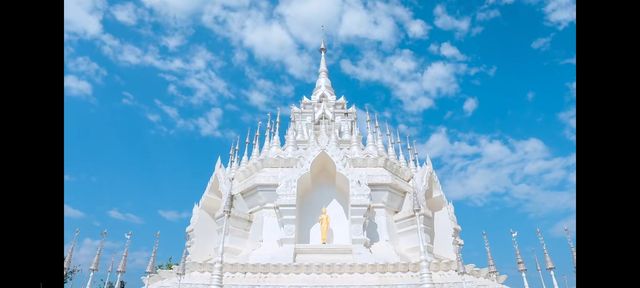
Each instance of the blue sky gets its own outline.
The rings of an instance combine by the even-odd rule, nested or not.
[[[560,276],[567,273],[570,286],[575,283],[570,254],[561,226],[569,225],[575,242],[576,109],[575,0],[532,1],[340,1],[201,1],[149,0],[126,2],[90,0],[65,0],[64,46],[64,229],[66,250],[76,227],[81,229],[75,262],[86,268],[95,251],[101,229],[109,229],[101,274],[115,252],[117,266],[124,241],[124,232],[134,231],[127,280],[138,285],[153,245],[153,232],[161,230],[159,262],[180,258],[191,209],[203,192],[219,154],[226,163],[230,142],[279,107],[284,111],[312,91],[319,61],[318,48],[324,24],[328,49],[327,60],[334,89],[360,108],[368,107],[395,128],[417,140],[421,158],[430,153],[448,199],[454,203],[464,242],[464,262],[487,266],[481,231],[488,232],[499,271],[509,275],[507,285],[520,286],[508,229],[517,229],[532,287],[539,286],[530,249],[535,248],[542,260],[535,227],[541,227]]]

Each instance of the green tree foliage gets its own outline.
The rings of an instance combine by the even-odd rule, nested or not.
[[[178,265],[178,263],[176,263],[172,262],[172,257],[171,255],[168,259],[168,260],[166,263],[157,265],[157,270],[172,270],[173,266]]]

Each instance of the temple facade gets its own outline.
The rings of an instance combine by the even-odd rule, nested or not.
[[[349,106],[344,96],[338,98],[331,83],[325,57],[327,51],[323,40],[321,45],[318,78],[310,98],[304,96],[298,106],[291,105],[289,127],[280,127],[280,111],[268,116],[265,123],[257,123],[256,133],[248,133],[243,146],[239,143],[232,147],[227,166],[218,158],[212,175],[200,200],[193,208],[190,224],[186,229],[187,237],[184,260],[171,270],[160,270],[143,280],[148,287],[220,287],[220,282],[226,287],[501,287],[507,276],[498,274],[494,267],[478,268],[471,264],[463,264],[460,252],[463,243],[452,203],[447,200],[428,155],[425,161],[420,162],[414,144],[386,126],[382,128],[377,116],[366,113],[366,127],[359,128],[355,105]],[[487,243],[490,267],[492,261]]]

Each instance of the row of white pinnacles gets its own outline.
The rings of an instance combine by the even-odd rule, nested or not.
[[[82,271],[72,265],[73,250],[74,251],[79,233],[79,229],[76,229],[70,248],[65,256],[64,265],[65,286],[68,281],[71,288],[78,278],[73,276]],[[129,248],[133,232],[129,232],[125,235],[126,241],[123,253],[116,271],[116,283],[113,287],[118,288],[123,288],[125,284],[121,277],[126,273],[126,267]],[[105,239],[108,231],[104,230],[101,234],[101,238],[94,258],[89,268],[89,275],[85,288],[91,288],[94,284],[95,275],[99,270],[99,265]],[[550,274],[554,288],[559,288],[554,272],[555,267],[545,243],[539,228],[536,232],[541,244],[545,262],[545,268]],[[519,249],[516,237],[518,233],[511,230],[511,234],[514,248],[517,267],[522,276],[524,287],[529,287],[528,281],[526,275],[527,270]],[[156,259],[160,233],[158,231],[155,235],[155,241],[151,255],[145,272],[147,280],[151,274],[157,274]],[[483,236],[488,258],[488,273],[497,275],[498,273],[495,262],[492,257],[487,235],[484,231]],[[185,245],[179,265],[173,268],[179,277],[183,277],[185,273],[187,250]],[[568,228],[564,227],[573,262],[573,268],[574,274],[576,267],[576,249],[571,238]],[[113,270],[114,260],[113,256],[110,263],[106,271],[106,276],[103,287],[112,287],[113,284],[110,279]],[[534,254],[535,263],[539,278],[543,287],[546,287],[542,273],[542,269],[538,261],[537,255]],[[458,260],[462,263],[461,250],[463,244],[460,240],[458,245]],[[459,265],[456,271],[460,274],[465,274],[464,265]],[[565,287],[568,287],[566,274],[564,276]],[[149,281],[145,281],[145,287],[148,286]],[[324,225],[328,225],[327,220]]]

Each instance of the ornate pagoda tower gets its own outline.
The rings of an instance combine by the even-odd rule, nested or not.
[[[367,110],[365,132],[361,133],[358,124],[356,107],[348,104],[344,96],[338,98],[330,80],[325,58],[327,50],[323,39],[320,48],[320,63],[317,80],[310,98],[303,96],[299,106],[291,105],[289,127],[281,129],[279,110],[274,121],[267,119],[266,125],[259,123],[252,139],[247,135],[242,158],[232,146],[227,166],[218,158],[213,173],[199,202],[194,205],[190,223],[187,229],[187,256],[182,267],[176,267],[172,270],[160,270],[149,278],[150,287],[281,287],[359,287],[502,287],[506,275],[491,275],[486,268],[480,269],[469,263],[461,274],[457,272],[455,239],[462,229],[457,222],[452,203],[447,201],[431,161],[420,163],[417,152],[409,141],[402,143],[400,135],[386,130],[386,138],[381,132],[377,116],[371,117]],[[281,131],[284,132],[284,145],[281,145]]]

